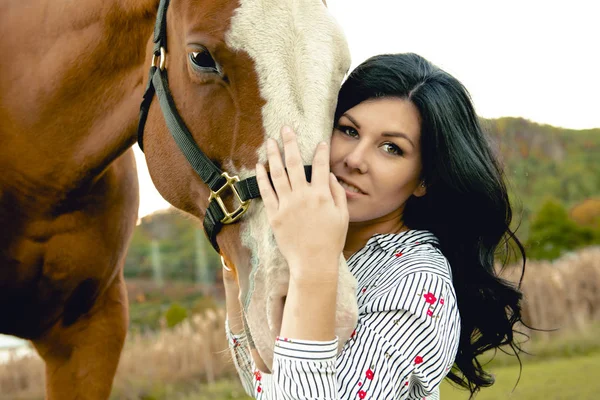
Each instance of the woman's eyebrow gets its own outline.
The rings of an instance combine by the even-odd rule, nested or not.
[[[345,117],[351,121],[356,127],[360,129],[361,128],[357,121],[348,114],[346,113],[345,113],[341,116],[344,117]]]
[[[414,149],[415,145],[414,144],[408,135],[404,133],[400,132],[384,132],[383,131],[382,136],[387,137],[392,137],[403,138],[407,140],[412,146]]]
[[[384,137],[392,137],[403,138],[409,142],[414,149],[415,145],[414,144],[408,135],[402,132],[383,132],[382,135]],[[352,117],[347,113],[343,113],[342,117],[346,117],[348,119],[359,129],[361,128],[359,123]]]

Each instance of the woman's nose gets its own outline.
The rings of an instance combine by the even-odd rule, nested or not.
[[[355,170],[361,173],[366,173],[368,170],[368,164],[366,158],[366,153],[364,148],[360,144],[355,147],[347,155],[344,161],[346,166],[350,169]]]

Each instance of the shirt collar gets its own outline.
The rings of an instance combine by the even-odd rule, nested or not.
[[[429,244],[439,248],[439,241],[433,233],[425,230],[409,230],[398,233],[382,234],[375,234],[367,242],[366,246],[377,246],[386,251],[394,251],[399,246]]]

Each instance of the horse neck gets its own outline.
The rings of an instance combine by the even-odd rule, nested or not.
[[[0,77],[0,137],[6,145],[0,151],[0,166],[15,171],[29,181],[41,184],[50,182],[59,190],[76,187],[80,181],[92,179],[135,142],[135,128],[141,96],[143,92],[142,79],[147,70],[144,64],[146,45],[152,34],[158,0],[89,0],[84,2],[38,0],[33,7],[30,1],[10,1],[0,8],[0,52],[4,53],[3,73]]]

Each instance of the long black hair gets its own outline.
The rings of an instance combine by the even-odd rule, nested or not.
[[[422,178],[427,188],[427,193],[421,197],[411,196],[404,207],[403,222],[408,228],[429,230],[439,238],[442,251],[451,265],[461,320],[461,334],[455,365],[447,378],[475,393],[482,387],[491,386],[495,380],[484,369],[476,357],[484,352],[505,345],[510,346],[518,357],[519,347],[514,338],[515,324],[521,320],[521,293],[516,285],[500,278],[494,267],[495,256],[508,255],[508,251],[500,252],[511,240],[522,257],[524,273],[525,255],[523,247],[510,228],[512,213],[502,169],[482,128],[468,92],[457,79],[416,54],[381,54],[369,59],[356,68],[344,83],[339,94],[335,118],[336,123],[342,114],[365,100],[382,97],[394,97],[410,100],[419,111],[421,119],[421,136]]]

